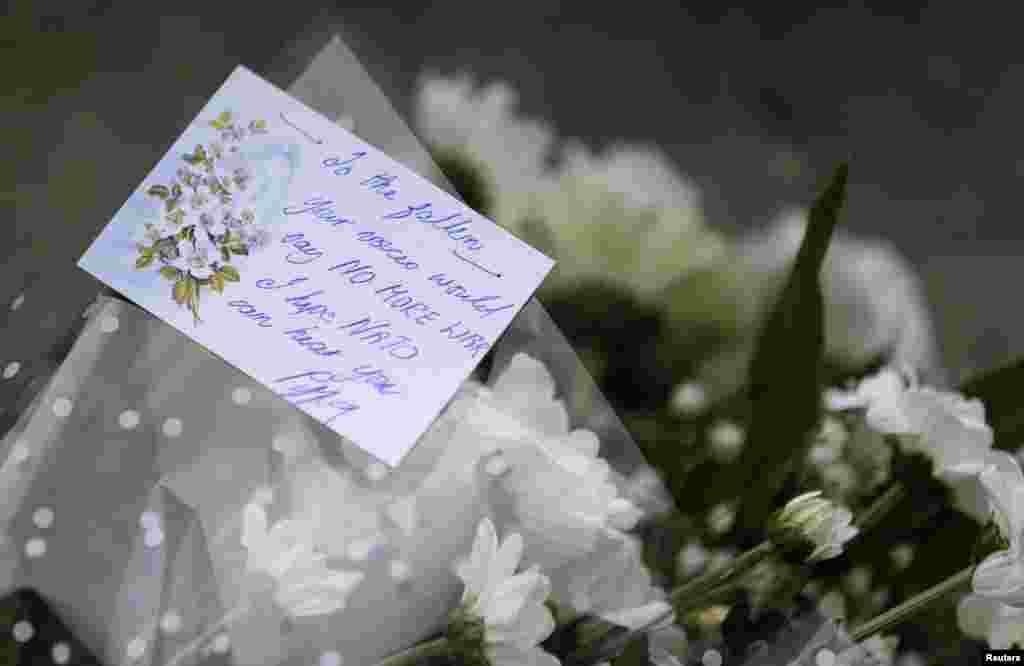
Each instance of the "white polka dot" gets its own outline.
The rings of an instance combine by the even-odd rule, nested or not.
[[[140,525],[146,530],[159,530],[161,522],[161,517],[158,513],[151,511],[145,511],[140,517]]]
[[[12,447],[8,459],[8,463],[14,465],[20,464],[28,460],[31,456],[31,450],[26,443],[18,441]]]
[[[28,557],[34,559],[43,556],[46,552],[47,547],[46,542],[43,538],[33,537],[26,542],[25,547],[25,552]]]
[[[180,436],[182,432],[183,425],[181,420],[177,418],[168,418],[164,423],[162,428],[164,435],[170,438],[174,438]]]
[[[347,554],[349,559],[356,562],[362,562],[367,560],[377,544],[369,540],[360,539],[352,542],[347,549]]]
[[[389,565],[389,574],[392,580],[398,584],[403,584],[409,581],[411,577],[411,566],[405,561],[396,559],[391,561]]]
[[[703,666],[721,666],[724,660],[720,652],[714,649],[710,649],[705,651],[701,658],[701,662]]]
[[[151,548],[157,548],[163,543],[165,534],[158,528],[145,531],[143,540],[146,547]]]
[[[320,657],[319,662],[319,666],[341,666],[343,662],[343,659],[340,653],[336,651],[326,651]]]
[[[486,463],[485,470],[490,476],[495,477],[501,476],[507,472],[509,468],[507,461],[502,456],[498,455],[493,457]]]
[[[235,404],[242,405],[248,404],[251,400],[252,396],[251,392],[248,388],[242,387],[237,387],[232,393],[232,399]]]
[[[101,320],[101,331],[108,333],[114,333],[119,327],[119,320],[116,316],[108,315]]]
[[[16,361],[12,361],[6,365],[3,371],[3,379],[10,379],[17,375],[21,367],[20,363]]]
[[[72,412],[73,404],[71,400],[62,397],[54,401],[52,409],[54,414],[58,417],[62,418],[67,417]]]
[[[10,311],[16,311],[21,307],[24,302],[25,298],[24,293],[18,295],[10,305]]]
[[[816,666],[835,666],[836,662],[836,655],[832,650],[826,649],[822,649],[816,654],[815,661]]]
[[[119,416],[118,421],[120,426],[124,429],[132,429],[138,426],[140,422],[140,413],[134,410],[124,410]]]
[[[33,514],[33,523],[40,529],[47,529],[53,524],[55,516],[54,510],[48,507],[39,507]]]
[[[388,474],[388,468],[380,462],[372,462],[367,467],[365,472],[366,476],[370,481],[377,482],[383,480]]]
[[[55,644],[52,649],[51,654],[53,660],[56,664],[63,665],[69,663],[71,656],[71,651],[70,646],[66,643],[61,642]]]
[[[125,652],[126,656],[129,660],[138,660],[145,654],[147,647],[147,641],[142,637],[136,637],[127,644]]]
[[[181,616],[176,611],[170,610],[163,615],[160,621],[160,627],[163,632],[167,634],[174,634],[181,630],[183,623]]]
[[[219,634],[214,640],[211,647],[213,652],[217,654],[226,654],[230,649],[230,637],[226,634]]]
[[[19,643],[25,643],[31,640],[35,634],[34,628],[30,622],[23,620],[16,622],[13,627],[12,634],[15,641]]]

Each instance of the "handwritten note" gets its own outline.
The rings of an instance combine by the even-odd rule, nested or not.
[[[518,313],[553,266],[552,261],[414,173],[241,66],[228,79],[84,254],[78,265],[387,464],[397,465]]]

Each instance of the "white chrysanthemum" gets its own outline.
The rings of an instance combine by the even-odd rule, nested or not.
[[[602,536],[595,550],[586,557],[571,563],[553,575],[555,597],[566,600],[576,612],[596,615],[607,621],[632,629],[639,629],[649,625],[658,618],[665,618],[665,624],[672,624],[671,606],[666,602],[664,593],[653,586],[650,573],[643,562],[640,542],[634,537],[608,530]]]
[[[382,515],[391,499],[387,494],[375,493],[361,486],[347,474],[336,471],[316,457],[292,467],[289,473],[289,488],[296,519],[318,526],[313,536],[313,544],[333,557],[347,557],[354,545],[361,543],[376,544],[384,539]]]
[[[959,627],[966,636],[981,640],[985,640],[991,649],[1005,649],[1024,647],[1024,609],[1011,607],[998,601],[975,594],[967,594],[959,603],[957,611]]]
[[[1009,548],[992,554],[979,564],[974,573],[972,583],[975,594],[1017,608],[1024,608],[1024,475],[1013,457],[1000,451],[1000,464],[989,465],[980,475],[979,479],[991,502],[995,519],[1003,537],[1008,542]],[[996,454],[989,458],[996,461]]]
[[[426,75],[420,79],[415,104],[415,121],[422,138],[436,150],[454,154],[465,160],[483,179],[491,199],[490,217],[512,231],[532,213],[532,198],[544,176],[545,164],[554,139],[551,130],[543,124],[518,116],[516,112],[517,94],[507,83],[495,83],[480,89],[469,75],[450,78]]]
[[[1000,456],[993,456],[994,433],[986,422],[984,406],[979,400],[965,398],[957,393],[941,391],[918,385],[914,379],[890,368],[885,368],[877,374],[864,380],[851,392],[834,391],[826,398],[832,409],[865,409],[865,420],[871,428],[880,433],[901,436],[900,441],[905,448],[922,452],[933,460],[935,474],[953,487],[959,509],[979,520],[985,520],[989,512],[987,500],[976,480],[977,474],[989,464],[999,464]]]
[[[363,572],[328,569],[325,555],[315,552],[313,545],[313,525],[303,521],[283,520],[268,529],[267,513],[262,505],[251,503],[244,508],[242,544],[248,551],[247,570],[251,573],[263,573],[273,578],[275,585],[274,598],[278,605],[293,617],[324,615],[344,609],[349,596],[364,578]]]
[[[462,598],[462,610],[470,617],[483,622],[483,648],[492,666],[532,664],[548,664],[557,666],[558,659],[536,647],[554,631],[555,621],[545,604],[550,588],[550,581],[536,566],[516,574],[523,550],[523,540],[518,534],[508,535],[500,545],[493,523],[487,517],[480,522],[469,558],[456,566],[456,573],[465,586]]]
[[[572,144],[566,150],[559,171],[539,194],[538,220],[543,223],[543,238],[524,230],[527,238],[552,254],[558,263],[546,282],[547,288],[577,285],[581,281],[602,281],[623,286],[642,297],[651,297],[676,279],[708,266],[720,256],[723,246],[720,237],[705,225],[696,187],[683,179],[664,154],[652,147],[616,146],[597,156],[581,144]]]
[[[471,423],[489,450],[502,452],[508,471],[500,480],[500,485],[510,496],[519,527],[526,538],[528,560],[552,569],[592,550],[599,534],[607,527],[631,529],[640,518],[641,512],[634,504],[620,495],[607,462],[598,457],[599,441],[594,433],[584,430],[570,430],[568,413],[563,403],[555,399],[555,382],[542,363],[523,354],[517,354],[489,389],[481,388],[474,406],[466,410],[464,418]]]
[[[825,308],[825,337],[828,354],[835,359],[858,367],[885,353],[893,364],[907,364],[931,375],[941,374],[933,322],[920,280],[914,269],[894,247],[882,241],[861,239],[839,229],[834,235],[823,267],[822,280]],[[784,215],[765,232],[754,234],[740,245],[745,264],[759,279],[748,283],[765,289],[753,292],[758,301],[755,307],[763,310],[772,306],[775,294],[788,274],[803,238],[806,227],[806,211],[792,211]]]

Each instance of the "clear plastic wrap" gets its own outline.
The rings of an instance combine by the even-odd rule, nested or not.
[[[480,518],[490,515],[502,533],[515,528],[526,540],[526,563],[539,563],[551,574],[554,595],[581,611],[611,613],[642,605],[658,595],[640,566],[627,594],[610,593],[594,583],[604,561],[637,561],[636,540],[627,534],[642,517],[642,501],[626,491],[627,478],[651,478],[638,449],[540,303],[531,301],[492,350],[492,361],[471,377],[399,467],[390,469],[149,313],[108,293],[75,266],[53,267],[30,280],[17,259],[6,268],[4,327],[0,465],[0,592],[33,589],[50,603],[79,642],[104,663],[170,666],[195,663],[268,664],[370,664],[439,631],[462,591],[451,564],[467,553]],[[346,47],[334,38],[289,91],[329,117],[354,124],[354,133],[446,190],[452,190],[428,155]],[[647,484],[647,494],[663,495],[658,486]]]

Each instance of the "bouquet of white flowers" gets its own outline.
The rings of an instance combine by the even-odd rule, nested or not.
[[[555,139],[547,127],[511,117],[511,89],[498,85],[476,93],[470,80],[427,83],[419,120],[441,164],[438,168],[342,43],[335,38],[290,91],[447,190],[451,173],[463,195],[564,262],[544,291],[577,344],[583,363],[537,300],[530,301],[402,462],[393,469],[137,306],[56,270],[9,296],[0,403],[0,594],[0,662],[173,666],[189,664],[383,666],[422,664],[624,666],[864,666],[946,654],[931,642],[978,655],[980,647],[1024,646],[1023,473],[1008,448],[1017,444],[1019,366],[993,372],[954,391],[926,385],[908,363],[935,363],[928,316],[900,259],[841,237],[831,265],[825,261],[845,200],[848,167],[841,165],[796,227],[798,240],[758,242],[740,252],[703,223],[696,191],[657,151],[620,146],[601,157],[573,143],[557,167],[547,164]],[[220,108],[209,122],[221,139],[191,148],[172,181],[146,183],[159,220],[140,229],[134,265],[173,282],[172,298],[198,321],[200,295],[239,280],[244,259],[269,241],[254,195],[274,179],[251,170],[245,140],[266,129],[261,120]],[[911,309],[902,314],[871,299],[883,279],[862,267],[880,265]],[[872,319],[854,334],[841,324],[853,311]],[[738,292],[757,275],[765,278],[752,298]],[[640,170],[644,188],[623,187]]]

